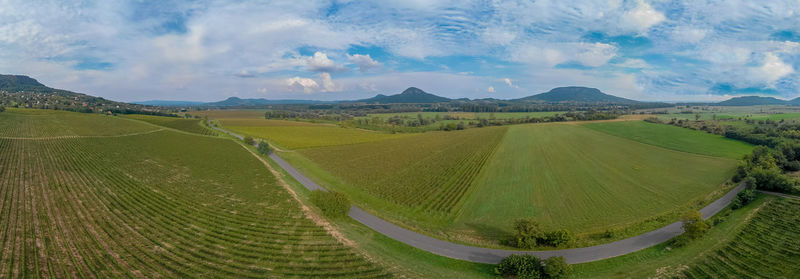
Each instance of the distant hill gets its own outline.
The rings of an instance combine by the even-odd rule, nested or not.
[[[203,102],[184,101],[164,100],[148,100],[150,101],[132,102],[136,104],[155,106],[165,106],[169,107],[188,106],[193,106],[206,104]]]
[[[260,98],[248,99],[244,99],[236,97],[229,97],[228,99],[221,101],[215,102],[203,103],[200,105],[207,106],[237,106],[241,107],[248,106],[279,105],[290,104],[321,104],[336,103],[334,102],[325,101],[305,100],[271,100]]]
[[[637,101],[606,94],[595,88],[572,86],[569,87],[560,87],[552,89],[547,92],[513,100],[512,101],[542,102],[555,103],[598,103],[621,104],[631,104],[640,103]]]
[[[772,97],[748,96],[742,96],[740,97],[735,97],[728,100],[716,103],[715,105],[724,106],[742,106],[765,105],[788,105],[799,100],[786,101]]]
[[[24,75],[6,75],[0,74],[0,105],[11,107],[16,107],[65,110],[83,112],[100,112],[133,113],[167,115],[159,108],[146,107],[142,105],[113,101],[98,97],[66,90],[51,88],[39,82],[35,79]]]
[[[450,102],[451,99],[428,93],[415,87],[410,87],[401,93],[387,96],[388,95],[379,94],[372,98],[366,99],[358,100],[355,102],[376,103],[384,104],[401,103],[437,103]]]

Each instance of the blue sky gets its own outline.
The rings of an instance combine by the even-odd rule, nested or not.
[[[233,96],[246,98],[334,100],[364,98],[379,94],[395,94],[412,85],[442,96],[457,98],[515,98],[544,92],[554,87],[575,85],[595,87],[611,94],[641,100],[680,101],[715,101],[738,95],[762,95],[788,99],[800,96],[800,1],[504,1],[212,1],[32,1],[0,0],[0,73],[27,74],[48,85],[123,101],[162,100],[214,101]]]

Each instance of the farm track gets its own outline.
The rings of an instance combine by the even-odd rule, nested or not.
[[[353,205],[348,216],[376,231],[402,243],[442,256],[474,262],[495,264],[512,254],[531,254],[543,258],[555,256],[563,256],[568,263],[582,263],[596,261],[623,255],[644,249],[661,243],[679,235],[683,232],[680,220],[659,229],[629,238],[605,244],[588,247],[561,250],[539,251],[525,251],[485,248],[452,243],[417,233],[388,222]],[[740,184],[718,199],[700,210],[706,220],[726,207],[746,185]],[[272,153],[268,156],[272,159],[288,173],[309,190],[326,190],[301,173],[275,153]],[[217,127],[212,128],[243,140],[242,136]]]

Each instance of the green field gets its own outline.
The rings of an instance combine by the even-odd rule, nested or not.
[[[123,115],[124,118],[134,119],[144,121],[153,124],[196,134],[207,135],[218,135],[213,129],[206,127],[202,124],[200,119],[190,119],[174,117],[153,116],[147,115],[139,115],[133,114],[131,115]]]
[[[506,127],[483,128],[453,132],[432,132],[401,138],[355,145],[336,146],[302,150],[301,153],[329,171],[340,175],[345,182],[386,200],[412,208],[428,211],[451,212],[459,203],[503,136]]]
[[[753,147],[752,145],[739,141],[700,131],[688,129],[670,125],[644,122],[645,121],[626,121],[622,122],[587,123],[582,125],[588,128],[616,136],[644,143],[675,150],[698,154],[735,159],[740,159],[746,154],[750,153]]]
[[[510,127],[505,138],[475,184],[476,190],[464,206],[455,222],[489,231],[504,231],[511,227],[510,221],[516,218],[532,217],[551,229],[565,228],[577,233],[598,233],[608,229],[620,229],[643,223],[659,226],[674,221],[687,209],[695,207],[730,177],[736,164],[734,160],[697,155],[665,149],[612,136],[576,125],[550,124],[546,125],[518,125]],[[661,216],[663,220],[652,220],[656,216]]]
[[[50,110],[22,109],[8,108],[6,112],[0,113],[0,137],[16,137],[20,138],[39,137],[63,137],[86,136],[109,136],[142,133],[158,130],[158,128],[147,124],[123,120],[110,116],[94,114],[89,114]]]
[[[79,277],[233,277],[237,278],[306,277],[385,277],[390,275],[381,265],[368,260],[352,247],[342,244],[305,215],[298,204],[263,164],[232,140],[164,130],[151,133],[127,136],[44,139],[18,139],[0,138],[0,239],[3,249],[0,258],[0,277],[49,277],[56,278]],[[50,135],[81,129],[102,129],[131,125],[136,128],[139,122],[99,115],[63,113],[59,118],[83,120],[74,122],[58,122],[60,130],[52,130],[50,125],[40,125],[41,131],[22,130],[28,135]],[[13,128],[4,131],[4,136],[19,136],[7,131],[21,131]],[[141,123],[147,129],[154,129],[152,125]],[[38,114],[26,117],[43,117]]]
[[[222,119],[221,122],[225,128],[237,133],[248,135],[257,138],[265,139],[281,147],[291,149],[298,149],[327,146],[355,144],[408,136],[401,134],[392,134],[358,129],[350,128],[342,128],[334,125],[326,124],[316,124],[304,122],[286,121],[281,120],[249,119]]]

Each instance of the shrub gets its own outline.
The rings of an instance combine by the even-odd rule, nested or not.
[[[552,246],[557,247],[561,247],[566,246],[572,242],[573,238],[571,232],[565,229],[547,232],[545,237],[546,239],[545,243]]]
[[[543,231],[539,228],[539,223],[534,220],[530,219],[518,219],[514,221],[514,229],[516,233],[514,240],[515,247],[530,249],[536,247],[539,240],[544,239],[545,235]]]
[[[756,188],[769,191],[786,192],[791,191],[794,186],[792,181],[787,177],[782,174],[779,169],[775,168],[764,168],[758,167],[750,170],[750,176],[754,178],[756,182]]]
[[[271,153],[271,148],[267,142],[263,141],[259,141],[257,149],[259,153],[264,154],[262,155],[267,155]]]
[[[684,236],[689,240],[697,239],[702,236],[710,227],[710,225],[704,221],[700,212],[696,210],[692,210],[683,215],[682,220],[682,227],[684,231],[683,237]]]
[[[255,142],[253,138],[249,136],[245,136],[243,140],[245,144],[250,145],[254,145]]]
[[[0,112],[4,112],[5,111],[5,107],[4,106],[0,106]]]
[[[336,192],[327,192],[319,190],[315,190],[311,192],[311,200],[316,206],[322,210],[323,214],[330,217],[339,217],[346,216],[349,211],[350,207],[350,202],[344,194]]]
[[[737,209],[742,207],[746,205],[755,200],[756,196],[755,187],[756,189],[756,180],[752,177],[748,177],[744,179],[744,183],[746,184],[746,188],[742,191],[738,193],[736,197],[732,203],[732,209]]]
[[[543,268],[541,260],[537,257],[533,255],[512,255],[500,261],[502,262],[495,268],[495,273],[498,275],[508,277],[513,277],[521,279],[533,279],[542,278]]]
[[[543,272],[546,278],[550,278],[554,279],[566,277],[571,270],[571,266],[565,262],[565,258],[560,256],[556,257],[555,256],[548,258],[544,261]]]

